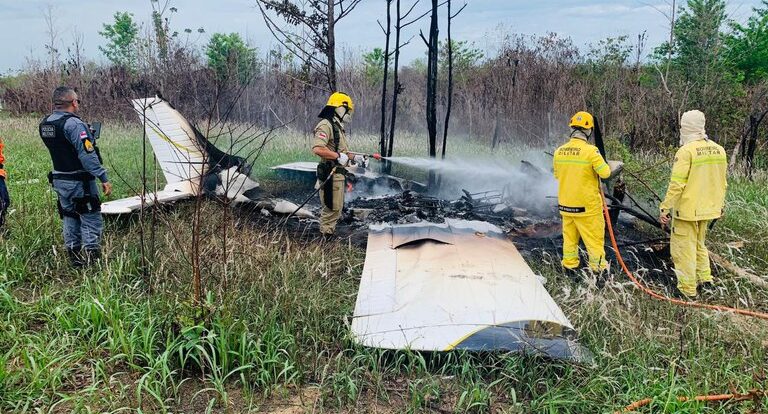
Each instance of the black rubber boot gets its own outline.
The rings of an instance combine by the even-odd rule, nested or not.
[[[562,267],[564,275],[568,277],[571,281],[575,283],[579,283],[582,279],[582,275],[579,269],[575,268],[570,268]]]
[[[708,295],[706,296],[712,295],[716,293],[716,288],[713,282],[704,282],[697,286],[697,291],[699,294]]]
[[[85,259],[83,255],[82,249],[79,247],[72,248],[66,248],[68,258],[71,265],[72,266],[77,268],[82,267],[85,263]]]
[[[100,249],[85,249],[84,252],[83,256],[85,265],[90,265],[94,264],[100,260],[101,258],[101,253]]]

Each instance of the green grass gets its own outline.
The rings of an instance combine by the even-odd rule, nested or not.
[[[621,275],[602,292],[586,284],[574,285],[559,275],[557,258],[535,253],[530,266],[547,278],[548,289],[580,332],[582,343],[595,353],[595,366],[583,367],[521,355],[479,356],[457,352],[440,355],[382,351],[358,347],[350,341],[347,324],[352,311],[365,252],[347,245],[329,246],[299,242],[278,231],[264,229],[243,220],[225,220],[222,207],[209,202],[203,206],[202,274],[206,293],[202,305],[191,304],[190,232],[188,224],[194,208],[187,203],[160,215],[154,238],[139,218],[108,220],[105,241],[106,260],[101,266],[78,272],[68,267],[61,252],[60,222],[54,211],[54,198],[44,178],[50,161],[36,134],[36,119],[0,117],[0,129],[4,134],[14,209],[0,245],[0,412],[28,413],[155,412],[290,412],[415,412],[607,413],[646,396],[656,400],[641,412],[696,413],[766,412],[768,401],[727,404],[677,403],[675,396],[766,389],[765,369],[768,364],[768,329],[765,321],[681,308],[655,301],[634,290]],[[768,272],[766,244],[768,221],[768,181],[763,171],[752,182],[736,175],[730,179],[727,217],[717,224],[711,241],[713,249],[762,275]],[[108,167],[134,183],[140,178],[141,136],[138,125],[107,125],[101,143]],[[268,167],[281,163],[313,159],[308,150],[309,137],[281,130],[255,165],[255,174],[266,188],[275,181]],[[718,303],[768,309],[768,292],[723,272]],[[629,168],[642,173],[658,192],[664,188],[669,165],[646,171],[663,156],[624,153]],[[397,149],[404,155],[425,153],[424,138],[405,134]],[[144,273],[139,253],[142,230],[154,260]],[[482,144],[466,142],[461,145],[462,154],[478,156],[491,152]],[[375,150],[376,137],[352,137],[360,150]],[[498,157],[521,157],[521,150],[506,145],[495,152]],[[113,174],[117,197],[133,194],[130,188]]]

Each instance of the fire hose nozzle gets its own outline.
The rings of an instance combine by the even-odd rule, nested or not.
[[[369,154],[356,152],[350,151],[349,150],[348,154],[356,155],[360,155],[369,158],[373,158],[377,160],[381,160],[385,157],[380,156],[382,155],[378,153]]]

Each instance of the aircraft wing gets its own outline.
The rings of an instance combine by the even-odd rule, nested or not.
[[[357,343],[376,348],[445,351],[460,349],[475,351],[522,351],[540,353],[552,357],[586,362],[591,359],[590,353],[575,342],[575,332],[570,322],[514,246],[497,227],[485,222],[450,220],[443,224],[423,223],[372,227],[369,234],[366,256],[351,327]]]
[[[142,201],[140,196],[136,196],[102,203],[101,209],[101,213],[105,215],[111,215],[128,214],[142,209]],[[161,203],[169,203],[194,197],[192,193],[177,191],[167,191],[163,190],[156,193],[145,194],[144,205],[144,209],[153,205],[157,202]]]

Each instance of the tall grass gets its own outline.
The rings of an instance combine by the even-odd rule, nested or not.
[[[581,334],[580,341],[596,355],[594,366],[576,366],[525,355],[477,355],[458,352],[431,355],[405,351],[395,352],[361,348],[349,339],[348,327],[364,253],[356,247],[296,241],[278,229],[267,231],[239,216],[231,223],[219,220],[221,205],[205,204],[203,232],[217,236],[226,225],[233,237],[226,242],[230,258],[223,257],[223,240],[214,236],[204,249],[207,301],[200,307],[190,302],[191,277],[184,257],[191,206],[182,204],[163,214],[158,227],[151,280],[142,278],[139,257],[139,224],[137,219],[108,220],[105,243],[106,261],[82,272],[69,268],[61,251],[60,221],[54,212],[54,199],[43,176],[49,167],[47,155],[36,136],[35,119],[0,117],[0,128],[4,133],[14,208],[0,245],[0,412],[253,412],[295,407],[302,411],[339,412],[439,412],[581,413],[610,412],[638,398],[653,397],[655,403],[644,412],[724,412],[768,410],[766,400],[737,404],[677,403],[675,396],[766,389],[764,370],[768,363],[766,323],[733,316],[685,309],[652,300],[633,290],[619,274],[601,292],[589,284],[573,284],[561,275],[553,251],[530,251],[530,265],[547,279],[547,287]],[[731,180],[728,215],[715,227],[712,246],[739,263],[765,273],[768,193],[764,174],[752,182],[739,177]],[[107,127],[101,144],[108,166],[130,181],[138,180],[140,132],[135,125]],[[313,159],[306,147],[310,139],[301,133],[281,132],[256,163],[255,174],[267,188],[274,179],[268,167],[285,162]],[[768,307],[766,291],[720,272],[721,291],[715,300],[738,306]],[[425,139],[411,134],[398,142],[403,155],[424,153]],[[633,170],[658,163],[660,156],[623,153]],[[489,154],[487,147],[467,142],[460,147],[469,157]],[[663,190],[665,170],[644,173],[657,190]],[[361,150],[375,150],[375,137],[352,137]],[[520,158],[521,149],[503,145],[494,155]],[[118,197],[132,194],[130,188],[114,177]],[[227,271],[228,289],[221,288],[220,277]]]

